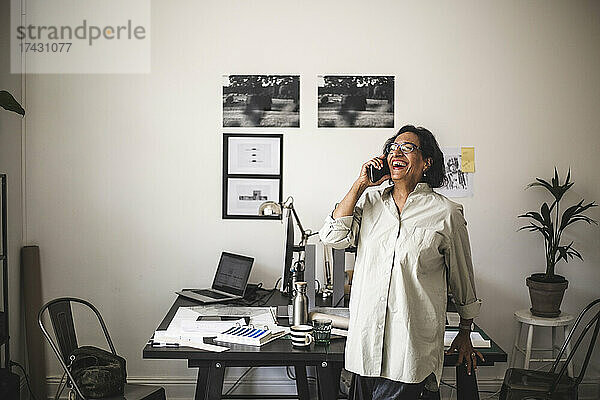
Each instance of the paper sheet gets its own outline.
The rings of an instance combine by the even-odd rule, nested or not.
[[[202,350],[216,352],[222,352],[230,349],[229,348],[205,343],[203,341],[203,337],[196,336],[188,334],[182,334],[166,331],[155,331],[153,342],[158,343],[163,343],[176,344],[182,346],[197,348]]]
[[[491,344],[490,340],[485,340],[479,332],[471,332],[471,340],[473,347],[480,348],[490,348]],[[459,331],[445,331],[444,342],[444,346],[447,347],[451,346],[452,342],[457,335]]]
[[[461,171],[467,173],[475,173],[474,152],[474,147],[461,147]]]
[[[332,328],[331,333],[332,335],[336,335],[340,336],[347,337],[348,333],[348,330],[344,329],[334,328]]]
[[[238,325],[241,326],[245,325],[245,321],[242,317],[241,319],[229,321],[198,321],[194,320],[192,321],[186,320],[181,322],[182,333],[200,333],[206,337],[211,336],[215,336],[220,333],[230,328]]]
[[[199,314],[190,308],[184,307],[180,307],[174,316],[166,331],[171,334],[180,335],[188,335],[191,337],[208,337],[213,336],[237,324],[245,325],[245,321],[241,317],[239,320],[229,321],[197,321]]]
[[[228,350],[228,347],[217,346],[204,343],[204,337],[212,337],[226,329],[236,325],[236,323],[245,324],[243,319],[232,321],[197,321],[199,314],[190,308],[184,307],[180,307],[177,311],[167,329],[154,332],[154,342],[167,343],[175,343],[179,345],[197,348],[208,351],[216,351],[218,352]]]
[[[450,198],[469,197],[473,195],[473,173],[462,172],[462,152],[460,148],[452,147],[444,147],[443,149],[446,178],[446,182],[443,186],[433,189],[438,193]]]
[[[446,318],[448,322],[446,326],[453,327],[459,327],[460,319],[460,317],[458,313],[454,312],[447,312],[446,314]]]
[[[229,316],[250,317],[250,321],[249,324],[258,327],[266,327],[270,329],[277,327],[275,315],[276,315],[276,307],[246,307],[234,306],[223,304],[216,304],[212,305],[197,306],[188,308],[191,312],[195,313],[196,317],[201,316]]]

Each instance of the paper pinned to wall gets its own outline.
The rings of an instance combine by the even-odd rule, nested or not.
[[[462,153],[461,148],[455,147],[446,147],[442,149],[444,157],[444,163],[446,175],[446,183],[442,187],[434,189],[435,191],[447,197],[453,198],[466,197],[471,197],[473,194],[473,173],[469,173],[461,171],[461,165]]]
[[[475,173],[474,151],[474,147],[461,147],[461,171],[467,173]]]

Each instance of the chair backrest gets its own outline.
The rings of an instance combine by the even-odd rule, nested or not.
[[[78,303],[83,305],[90,309],[96,316],[100,324],[108,344],[112,353],[117,354],[105,324],[98,310],[92,304],[85,300],[71,297],[62,297],[50,301],[42,306],[38,314],[38,323],[43,334],[58,358],[61,365],[81,398],[85,399],[75,382],[68,367],[69,357],[74,350],[78,348],[78,344],[73,317],[71,303]],[[53,339],[44,325],[43,321],[46,310],[49,312],[52,326],[58,345]]]
[[[583,364],[579,374],[575,379],[576,385],[580,384],[583,379],[597,340],[600,327],[600,298],[593,301],[589,304],[581,311],[576,320],[559,353],[550,370],[553,374],[555,372],[563,355],[575,332],[583,322],[584,318],[588,318],[589,315],[592,315],[586,325],[582,330],[574,344],[565,362],[554,381],[550,391],[553,392],[566,370],[568,365],[572,360],[579,346],[591,329],[593,325],[594,327]]]

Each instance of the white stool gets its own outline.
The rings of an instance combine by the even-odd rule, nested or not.
[[[529,309],[525,309],[514,312],[514,316],[518,324],[510,367],[514,367],[518,353],[524,354],[524,369],[529,369],[530,362],[553,362],[563,344],[557,342],[557,328],[562,327],[565,340],[569,333],[569,325],[574,318],[571,314],[562,313],[558,317],[550,318],[540,317],[532,315]],[[552,348],[532,348],[533,338],[534,326],[545,327],[552,327]],[[529,325],[527,338],[526,347],[522,348],[519,343],[523,328],[525,324]],[[531,358],[532,351],[548,352],[551,351],[553,358]],[[564,357],[560,360],[565,361],[571,351],[571,347],[569,343],[566,348]],[[567,366],[568,375],[573,378],[573,372],[572,361]]]

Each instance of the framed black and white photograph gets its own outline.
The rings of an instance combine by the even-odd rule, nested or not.
[[[243,136],[230,134],[225,134],[226,138],[227,156],[227,173],[231,175],[240,174],[252,175],[256,174],[267,175],[279,175],[281,170],[281,151],[283,142],[281,135],[274,135],[270,136],[260,135],[247,135]]]
[[[223,106],[223,127],[300,127],[300,75],[224,75],[222,96]]]
[[[318,87],[318,128],[336,127],[379,128],[394,128],[394,76],[378,75],[321,75],[317,77]]]
[[[267,201],[281,202],[281,179],[232,178],[228,178],[226,182],[226,193],[225,198],[226,202],[226,206],[224,218],[249,218],[266,219],[269,217],[262,217],[258,215],[258,210],[261,204]],[[279,219],[279,217],[272,217],[272,219]]]
[[[281,216],[258,216],[258,210],[261,204],[267,201],[282,202],[283,140],[283,134],[270,133],[266,134],[238,133],[224,133],[223,138],[223,194],[222,219],[281,219]]]

